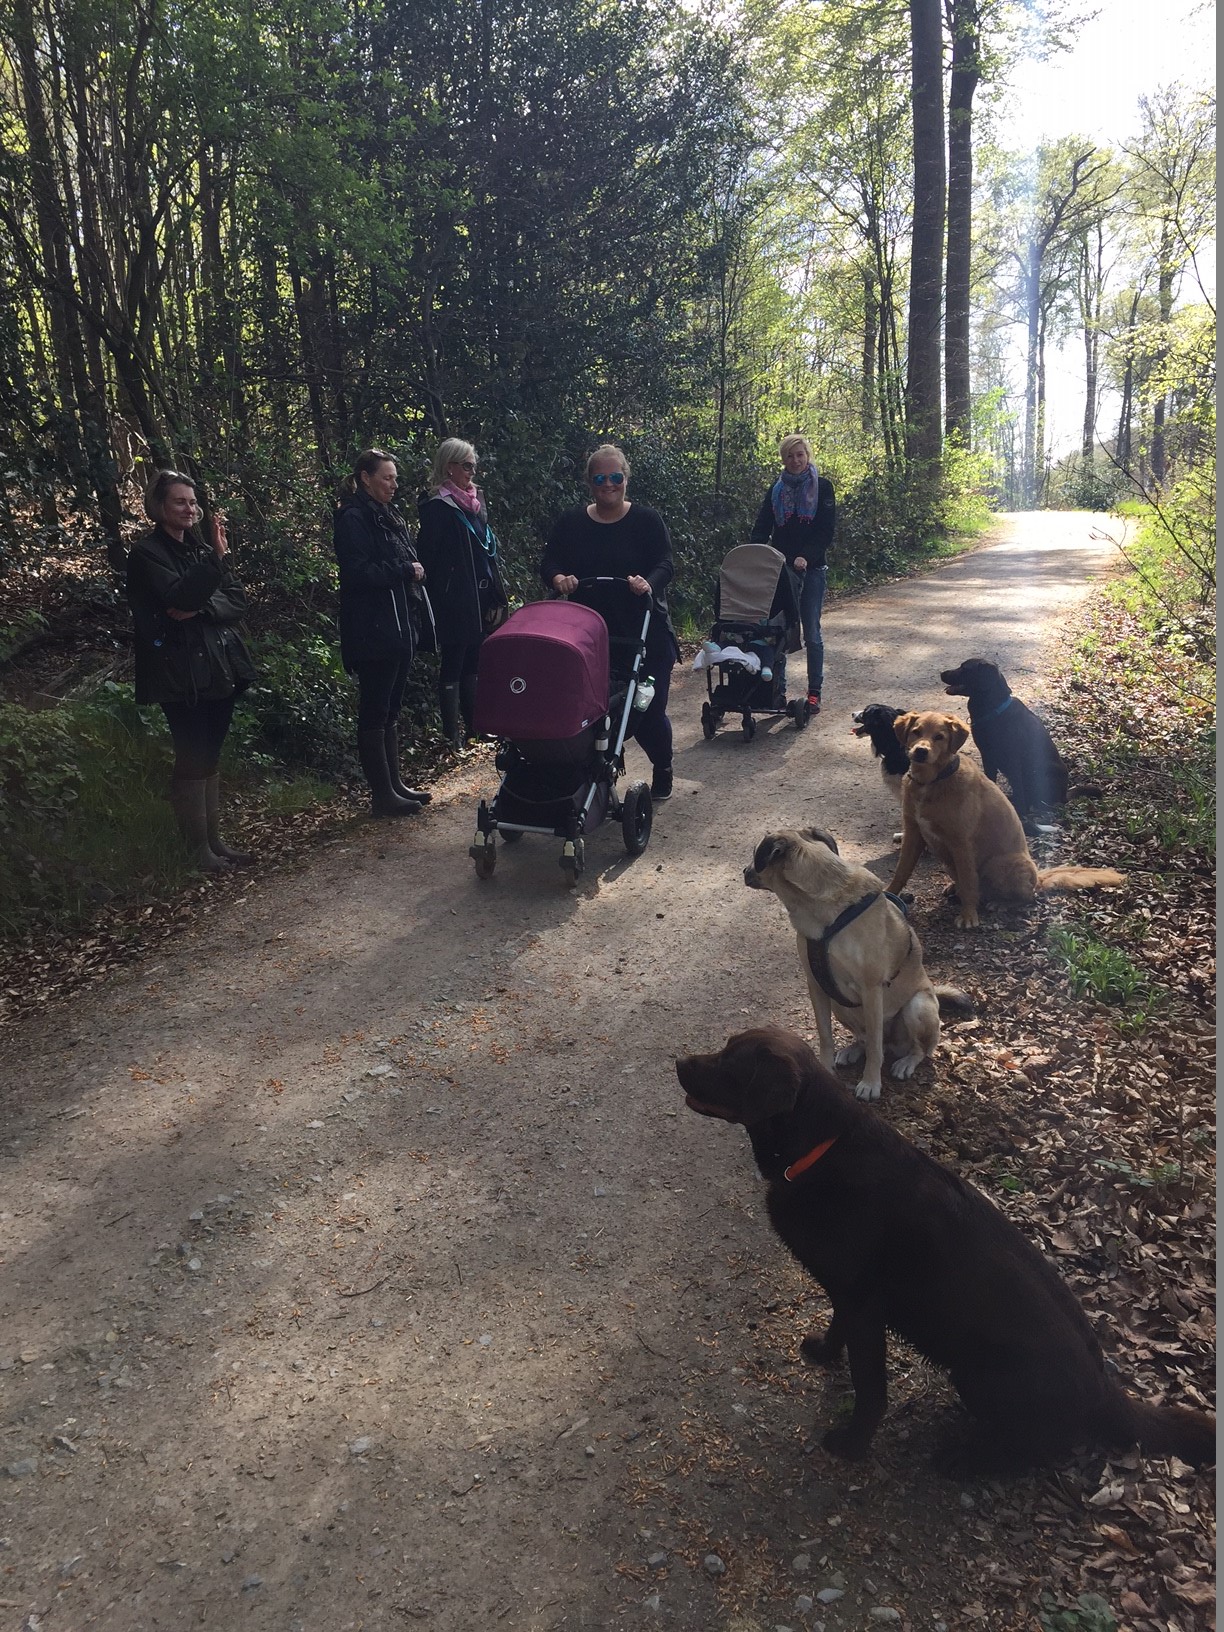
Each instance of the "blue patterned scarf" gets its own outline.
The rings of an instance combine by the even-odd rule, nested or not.
[[[818,500],[818,471],[814,463],[809,462],[806,470],[797,476],[784,471],[772,489],[771,495],[775,520],[778,526],[783,526],[793,516],[803,523],[810,523],[814,519]]]

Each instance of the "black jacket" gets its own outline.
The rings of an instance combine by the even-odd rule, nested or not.
[[[428,599],[415,580],[416,555],[406,525],[386,506],[359,492],[342,500],[333,519],[333,544],[339,567],[339,620],[342,662],[347,671],[362,662],[412,659],[418,648],[432,650],[432,625]]]
[[[433,610],[439,646],[476,644],[509,604],[497,557],[497,540],[489,529],[483,501],[477,514],[469,516],[452,500],[422,492],[418,500],[419,529],[417,548],[426,572],[426,581]],[[488,538],[491,548],[485,548],[484,539]]]
[[[246,689],[257,674],[236,626],[248,611],[247,597],[231,568],[189,531],[180,542],[158,525],[135,544],[128,558],[126,588],[135,627],[135,689],[137,703],[194,702],[225,699]],[[179,621],[168,616],[167,608],[197,613],[194,617]]]
[[[797,556],[805,558],[809,568],[823,568],[827,563],[827,551],[833,537],[836,511],[833,485],[828,478],[821,476],[818,480],[817,512],[809,523],[792,516],[780,527],[773,512],[772,485],[761,506],[750,535],[750,542],[770,542],[784,554],[792,567]]]

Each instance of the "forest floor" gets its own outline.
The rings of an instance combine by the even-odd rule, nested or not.
[[[849,1382],[802,1366],[797,1343],[828,1307],[772,1237],[744,1133],[686,1113],[672,1060],[764,1018],[814,1032],[788,925],[774,898],[742,888],[741,869],[769,828],[819,821],[850,856],[888,878],[897,813],[849,713],[871,700],[946,707],[938,670],[975,652],[998,659],[1019,695],[1043,705],[1076,768],[1105,787],[1041,843],[1042,858],[1121,865],[1123,890],[990,914],[979,932],[956,931],[934,867],[919,867],[915,919],[933,978],[967,987],[978,1007],[910,1083],[886,1082],[881,1114],[979,1186],[1049,1253],[1082,1300],[1117,1366],[1146,1398],[1209,1403],[1212,1374],[1214,882],[1201,854],[1118,810],[1169,810],[1185,715],[1159,688],[1138,694],[1123,663],[1085,675],[1070,653],[1089,595],[1117,563],[1083,514],[1005,518],[983,547],[932,573],[846,600],[828,610],[826,710],[802,734],[785,722],[701,740],[701,677],[676,673],[677,784],[643,857],[628,859],[612,826],[590,837],[585,877],[567,892],[554,843],[527,838],[481,883],[466,855],[477,797],[497,784],[490,756],[477,754],[444,777],[425,816],[393,825],[356,821],[294,860],[189,887],[167,932],[136,963],[10,1020],[0,1047],[0,1627],[35,1632],[243,1626],[257,1632],[490,1625],[525,1632],[671,1627],[681,1632],[1038,1627],[1050,1632],[1185,1632],[1209,1624],[1214,1556],[1211,1479],[1174,1462],[1087,1450],[1057,1468],[998,1480],[941,1475],[936,1450],[959,1407],[944,1377],[894,1345],[890,1408],[867,1463],[839,1463],[819,1446]],[[1081,938],[1124,945],[1141,977],[1124,1009],[1072,996],[1048,939],[1058,921]],[[1105,717],[1135,743],[1122,763],[1100,754]]]

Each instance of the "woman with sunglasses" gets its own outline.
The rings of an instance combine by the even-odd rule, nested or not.
[[[666,711],[672,667],[680,655],[664,593],[674,574],[670,535],[658,511],[627,498],[630,464],[620,448],[606,443],[595,449],[586,462],[585,477],[592,501],[563,513],[551,531],[540,568],[545,585],[563,595],[574,590],[581,579],[604,576],[625,579],[635,596],[653,592],[658,609],[648,633],[644,670],[654,678],[655,692],[649,707],[636,717],[635,738],[653,766],[651,793],[655,802],[670,798],[673,790],[672,727]]]
[[[417,548],[426,570],[440,656],[438,691],[443,735],[455,748],[463,748],[465,737],[475,737],[474,718],[479,651],[485,635],[500,625],[508,613],[508,599],[500,567],[498,541],[490,526],[482,491],[474,484],[478,458],[472,444],[454,437],[442,440],[433,460],[428,491],[418,500],[419,529]]]
[[[770,542],[785,555],[788,564],[800,577],[799,607],[807,656],[808,703],[812,713],[820,712],[824,661],[821,616],[827,581],[826,553],[833,536],[835,520],[835,496],[831,481],[817,472],[809,440],[799,433],[785,436],[780,443],[781,474],[766,494],[750,536],[750,542]],[[775,686],[785,695],[785,656],[775,670]]]

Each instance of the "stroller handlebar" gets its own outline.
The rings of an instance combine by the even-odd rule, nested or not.
[[[621,586],[636,599],[641,599],[648,602],[652,612],[658,610],[658,602],[652,587],[648,587],[645,596],[631,589],[627,578],[608,575],[580,578],[575,585],[575,590],[568,592],[570,596],[588,586],[608,584]],[[559,592],[554,591],[554,595],[560,598]]]

